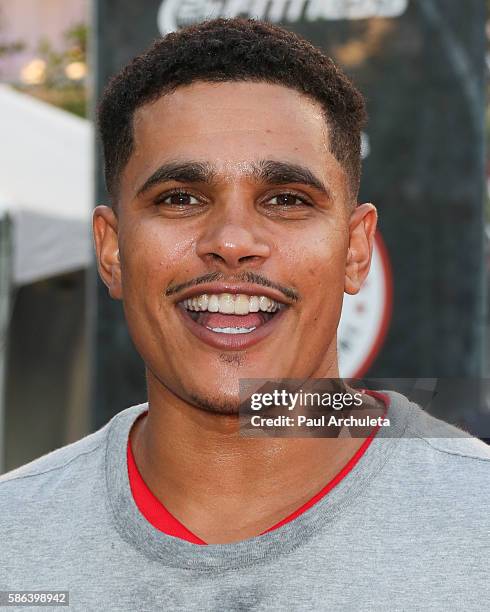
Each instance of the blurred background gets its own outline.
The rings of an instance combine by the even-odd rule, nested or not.
[[[472,381],[472,386],[490,377],[487,289],[490,279],[490,164],[486,154],[490,128],[488,88],[490,25],[486,0],[271,0],[15,0],[0,0],[0,474],[94,431],[123,408],[146,400],[144,369],[126,331],[120,303],[110,300],[95,271],[90,222],[93,205],[106,201],[99,147],[93,126],[94,106],[110,76],[160,35],[209,17],[240,15],[265,19],[292,29],[326,50],[346,71],[366,96],[370,120],[363,137],[364,166],[360,200],[375,202],[381,217],[371,272],[359,295],[345,299],[339,334],[340,367],[342,376],[433,381],[437,379]],[[485,390],[470,400],[457,384],[450,403],[438,408],[440,415],[488,441],[490,437],[490,394]]]

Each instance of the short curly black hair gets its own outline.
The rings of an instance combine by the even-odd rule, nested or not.
[[[156,40],[148,50],[135,58],[115,76],[108,83],[97,109],[97,117],[105,161],[104,170],[107,189],[113,203],[117,201],[119,178],[133,151],[133,115],[138,108],[182,86],[198,81],[211,82],[250,81],[283,85],[304,94],[321,104],[329,129],[331,152],[347,171],[353,200],[358,196],[361,168],[361,131],[366,119],[365,103],[361,94],[330,58],[303,38],[278,26],[256,20],[239,18],[227,19],[219,18],[186,27]]]

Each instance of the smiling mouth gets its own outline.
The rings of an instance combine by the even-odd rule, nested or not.
[[[178,303],[178,305],[194,322],[208,330],[217,334],[237,335],[242,334],[250,334],[270,321],[283,309],[284,305],[264,295],[253,295],[222,293],[220,294],[203,294],[197,297],[189,298]]]

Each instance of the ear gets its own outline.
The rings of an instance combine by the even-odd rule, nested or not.
[[[345,275],[345,284],[344,289],[346,293],[354,295],[358,292],[368,274],[370,267],[377,222],[377,211],[374,205],[370,203],[364,203],[356,207],[352,212],[349,223],[349,246],[347,257]]]
[[[121,268],[118,245],[118,222],[117,217],[112,208],[101,204],[94,209],[92,219],[93,233],[96,252],[97,264],[100,277],[109,290],[109,295],[115,299],[122,299]]]

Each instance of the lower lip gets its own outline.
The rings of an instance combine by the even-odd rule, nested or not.
[[[218,349],[231,350],[239,350],[246,349],[256,344],[271,334],[283,318],[286,308],[282,309],[268,321],[249,333],[243,333],[231,334],[214,332],[206,327],[195,322],[187,312],[182,308],[177,305],[177,309],[184,324],[191,333],[199,339],[210,346]]]

